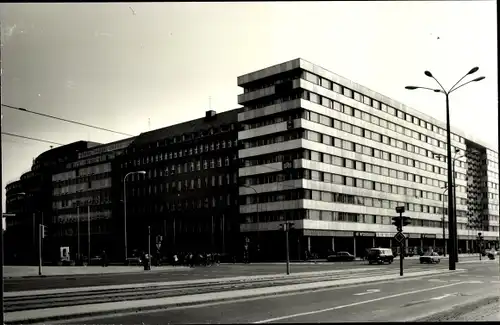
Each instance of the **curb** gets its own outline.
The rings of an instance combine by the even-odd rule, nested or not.
[[[349,283],[332,283],[314,288],[301,288],[286,290],[279,292],[257,293],[259,292],[250,293],[244,296],[238,297],[206,298],[202,298],[197,301],[184,302],[163,304],[159,302],[155,305],[140,307],[131,307],[115,310],[92,311],[76,313],[69,315],[58,315],[34,318],[28,319],[24,318],[11,321],[8,320],[9,313],[5,313],[5,324],[30,324],[50,322],[54,321],[79,319],[83,318],[126,313],[134,312],[135,313],[157,310],[164,310],[170,308],[194,306],[209,303],[218,303],[230,301],[235,301],[258,297],[262,298],[302,292],[312,292],[327,289],[351,285],[390,281],[396,280],[385,277],[384,279],[363,278],[353,279],[357,282]],[[464,272],[460,270],[451,271],[447,270],[442,272],[437,272],[429,274],[420,274],[423,272],[416,272],[401,278],[395,278],[402,280],[419,277],[423,278],[426,277],[459,272]]]

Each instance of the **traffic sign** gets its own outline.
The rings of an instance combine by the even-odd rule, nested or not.
[[[402,243],[406,238],[404,234],[400,232],[398,232],[394,237],[394,239],[400,243]]]

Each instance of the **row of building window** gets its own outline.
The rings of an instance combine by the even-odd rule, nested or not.
[[[235,130],[235,124],[234,123],[230,124],[221,125],[219,128],[213,127],[206,130],[200,130],[195,132],[189,133],[185,133],[181,135],[176,135],[170,138],[166,138],[161,141],[156,141],[156,148],[164,146],[168,146],[174,144],[179,144],[185,142],[193,141],[199,139],[209,136],[211,136]],[[126,153],[139,151],[145,148],[139,148],[132,146],[129,148],[127,148]],[[154,148],[154,143],[149,143],[148,147],[150,149]]]
[[[203,179],[199,177],[195,179],[186,179],[182,181],[174,181],[170,183],[165,183],[165,185],[162,183],[158,185],[150,185],[138,188],[134,187],[131,191],[131,195],[140,197],[142,196],[155,195],[159,193],[176,193],[190,190],[235,184],[237,184],[237,174],[235,173],[232,177],[231,181],[231,174],[219,175],[218,176],[212,175],[211,177],[207,176],[203,178]]]
[[[314,112],[306,111],[304,118],[313,122],[338,129],[363,137],[368,138],[374,141],[380,142],[414,153],[433,159],[442,161],[446,161],[446,156],[438,156],[430,150],[393,138],[391,138],[377,132],[372,131],[320,114]],[[430,145],[436,146],[442,149],[446,149],[445,143],[404,127],[377,117],[340,103],[335,102],[332,108],[351,116],[353,116],[386,129],[394,131],[410,138],[425,142]],[[310,92],[311,100],[314,96],[320,96]],[[452,145],[452,150],[456,149]],[[460,164],[463,162],[456,161]],[[310,101],[315,102],[315,100]]]
[[[351,177],[312,170],[305,170],[300,170],[295,174],[295,178],[301,178],[330,183],[351,186],[401,195],[411,196],[417,198],[422,198],[431,200],[442,201],[443,193],[439,193],[389,184],[360,179],[356,179]],[[342,167],[357,169],[363,167],[364,171],[388,177],[394,177],[394,170],[379,166],[352,160],[340,157],[336,157],[333,161],[329,162],[323,158],[323,162],[328,163]],[[250,186],[254,185],[277,182],[285,180],[287,176],[281,175],[263,175],[259,176],[249,177],[245,179],[246,184]],[[419,175],[411,174],[398,171],[395,178],[404,179],[399,177],[406,175],[406,180],[424,184],[423,180],[430,179]],[[457,197],[458,204],[466,205],[468,200]],[[464,191],[466,187],[460,187],[460,191]],[[304,159],[314,160],[307,157]]]
[[[361,128],[338,120],[334,120],[333,128],[355,135],[359,137],[363,137],[374,141],[381,142],[389,146],[415,153],[420,154],[426,157],[435,159],[435,155],[428,150],[425,155],[422,154],[422,150],[426,151],[427,150],[403,142],[387,136]],[[305,137],[309,140],[333,146],[352,151],[356,151],[362,153],[354,147],[359,146],[359,149],[366,148],[364,154],[370,155],[370,152],[377,150],[367,146],[363,146],[354,142],[335,138],[329,135],[322,134],[318,132],[308,130]],[[431,172],[443,175],[447,175],[445,168],[408,158],[404,158],[412,162],[413,162],[411,167],[415,167],[421,169]],[[465,179],[465,174],[459,173],[455,171],[458,179]],[[456,161],[456,165],[465,168],[465,163],[460,161]]]
[[[133,213],[139,214],[150,213],[160,213],[166,211],[181,211],[198,209],[217,208],[223,208],[238,205],[238,199],[231,196],[231,193],[226,195],[221,195],[218,197],[213,197],[215,196],[192,199],[180,199],[167,202],[144,205],[131,204],[129,209]]]
[[[308,140],[334,146],[346,150],[352,151],[372,157],[385,160],[434,173],[446,175],[446,169],[409,158],[366,146],[346,140],[335,138],[312,131],[298,131],[284,135],[276,136],[269,138],[262,138],[250,141],[244,144],[248,147],[273,144],[293,140],[299,138],[304,138]],[[332,161],[332,156],[316,152],[312,156],[317,156],[317,161]],[[465,175],[458,172],[457,177],[459,179],[465,179]],[[389,169],[381,175],[385,176],[390,176]],[[465,192],[465,188],[462,186],[457,186],[461,192]],[[443,186],[444,182],[441,181],[437,186]],[[426,181],[434,184],[434,180]],[[334,157],[338,160],[342,157]],[[402,178],[405,179],[404,173]],[[409,180],[407,176],[406,179]]]
[[[163,154],[157,154],[153,156],[148,156],[134,159],[121,165],[122,168],[126,168],[129,166],[141,166],[141,164],[145,165],[156,162],[181,158],[199,154],[206,153],[214,151],[233,147],[237,147],[237,140],[220,140],[222,141],[213,142],[209,145],[210,144],[202,144],[190,148],[172,152],[167,152]]]
[[[61,209],[72,208],[78,206],[90,206],[94,209],[99,209],[99,205],[111,204],[111,194],[109,190],[95,190],[93,191],[84,193],[80,193],[76,196],[74,195],[70,198],[61,199],[52,201],[52,205],[53,209]]]
[[[390,200],[367,197],[357,196],[346,194],[313,190],[299,189],[294,188],[293,190],[284,191],[280,193],[264,193],[256,195],[250,195],[245,197],[246,204],[251,204],[264,203],[302,199],[308,199],[320,201],[349,204],[355,204],[387,209],[394,209],[398,206],[405,205],[409,211],[437,214],[442,214],[442,207],[438,206],[431,206],[422,204],[408,203]],[[397,186],[370,181],[357,179],[345,176],[322,173],[328,175],[329,180],[336,184],[348,186],[357,187],[378,191],[386,191],[389,193],[404,195],[405,188]],[[466,211],[458,210],[457,216],[462,217],[466,217]],[[401,193],[396,191],[401,189]],[[306,174],[308,171],[304,171]]]
[[[150,179],[158,177],[167,176],[172,176],[178,174],[187,173],[201,170],[203,165],[204,170],[222,167],[227,167],[231,165],[229,155],[224,158],[220,157],[216,159],[205,160],[186,162],[182,164],[173,165],[169,168],[168,166],[163,170],[160,168],[151,169],[146,172],[146,175],[136,174],[131,174],[129,180],[133,182],[145,179]],[[238,159],[236,153],[232,158],[234,160]]]
[[[373,108],[380,110],[390,115],[394,116],[441,135],[446,136],[446,130],[431,123],[411,115],[410,114],[394,108],[388,105],[352,90],[346,87],[336,84],[329,80],[304,70],[303,79],[327,89],[343,95],[347,97],[355,100]],[[452,133],[452,140],[456,141],[463,144],[465,142],[464,138]]]
[[[360,214],[327,210],[305,210],[301,213],[297,213],[296,209],[291,211],[268,211],[260,213],[259,212],[258,219],[256,214],[249,214],[244,216],[243,223],[270,222],[280,222],[288,220],[299,220],[303,219],[327,221],[332,222],[350,222],[370,224],[377,224],[388,225],[392,224],[391,216],[383,216],[368,214]],[[411,225],[418,227],[426,227],[441,228],[443,224],[439,221],[428,220],[422,219],[411,219]],[[449,223],[445,222],[445,226]]]

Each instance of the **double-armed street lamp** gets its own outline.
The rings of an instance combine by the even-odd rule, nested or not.
[[[124,189],[124,196],[123,200],[124,204],[124,249],[125,261],[126,263],[128,258],[127,251],[128,251],[127,246],[127,212],[126,199],[127,195],[126,190],[126,180],[129,175],[138,174],[146,175],[146,171],[140,171],[135,171],[127,173],[124,177],[124,185],[123,183]]]
[[[486,78],[483,76],[479,77],[457,86],[465,77],[478,71],[479,67],[474,67],[455,84],[450,90],[446,91],[439,81],[434,77],[430,71],[426,71],[424,72],[426,76],[432,78],[437,82],[441,89],[434,89],[426,87],[414,86],[406,86],[405,88],[409,90],[423,89],[432,91],[438,93],[444,93],[446,100],[446,109],[447,141],[447,159],[448,193],[453,193],[452,157],[451,144],[451,131],[450,124],[449,101],[449,95],[458,89],[472,82],[478,82]],[[448,224],[450,256],[449,261],[449,270],[455,270],[457,257],[456,242],[457,232],[456,221],[454,217],[453,195],[448,195],[448,218],[449,222]]]

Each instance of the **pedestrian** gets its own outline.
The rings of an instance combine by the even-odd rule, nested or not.
[[[108,258],[105,250],[103,250],[101,255],[101,259],[102,265],[103,267],[107,267],[108,265]]]

